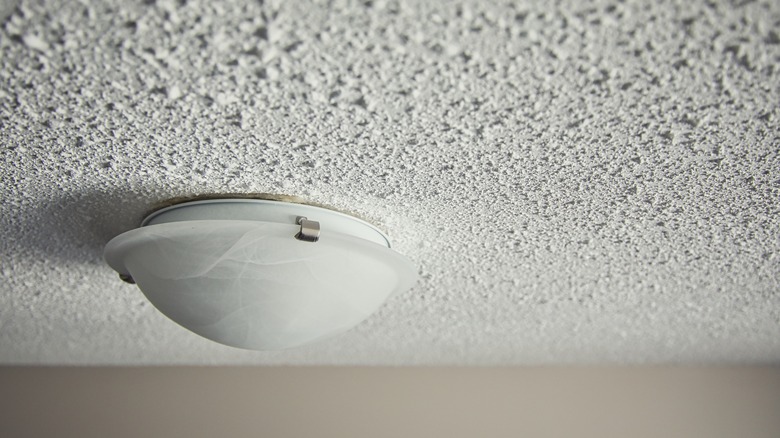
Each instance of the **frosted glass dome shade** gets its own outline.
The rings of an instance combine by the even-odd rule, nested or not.
[[[243,200],[232,202],[221,200],[184,204],[145,221],[148,225],[127,232],[111,240],[105,250],[106,261],[119,273],[132,278],[154,306],[170,318],[191,331],[214,341],[241,348],[267,350],[291,348],[332,336],[350,329],[368,317],[390,296],[410,288],[416,280],[415,268],[407,259],[389,248],[385,236],[364,222],[326,209],[271,201]],[[299,238],[302,228],[296,219],[304,214],[310,220],[316,220],[318,212],[322,220],[318,240],[314,242]],[[238,219],[214,219],[233,209]],[[282,212],[278,217],[268,211]]]

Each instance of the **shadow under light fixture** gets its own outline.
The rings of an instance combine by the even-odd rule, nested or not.
[[[328,209],[309,205],[258,199],[215,199],[186,202],[156,211],[144,219],[140,228],[128,231],[112,239],[105,248],[104,259],[126,281],[135,283],[155,307],[178,324],[204,337],[223,344],[252,350],[274,350],[298,347],[347,331],[374,313],[389,296],[411,289],[417,278],[416,269],[407,258],[392,250],[386,236],[375,227],[359,219]]]

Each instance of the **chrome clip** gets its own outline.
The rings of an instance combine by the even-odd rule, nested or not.
[[[296,222],[300,225],[300,230],[294,237],[299,240],[309,242],[317,242],[319,238],[320,232],[320,226],[319,222],[309,220],[305,217],[298,217]]]

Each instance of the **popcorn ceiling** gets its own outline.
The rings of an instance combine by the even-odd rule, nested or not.
[[[2,158],[1,227],[0,364],[485,364],[778,362],[780,353],[780,3],[772,1],[414,2],[389,1],[277,2],[138,1],[62,2],[49,1],[0,3],[0,154]],[[212,343],[176,325],[154,309],[136,287],[123,284],[101,259],[103,245],[112,237],[136,226],[149,209],[168,199],[211,193],[268,193],[295,196],[356,214],[386,230],[396,249],[416,262],[422,278],[413,290],[389,301],[376,315],[346,335],[306,348],[279,352],[248,352]]]

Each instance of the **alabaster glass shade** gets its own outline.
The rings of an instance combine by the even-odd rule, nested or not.
[[[280,223],[252,220],[224,220],[191,220],[150,225],[127,232],[113,239],[106,248],[106,259],[115,270],[131,277],[153,305],[172,320],[197,334],[220,343],[247,349],[272,350],[296,347],[338,334],[350,329],[368,317],[390,296],[411,287],[416,279],[415,269],[407,259],[386,246],[347,234],[323,229],[316,244],[293,238],[300,227],[293,223]]]

